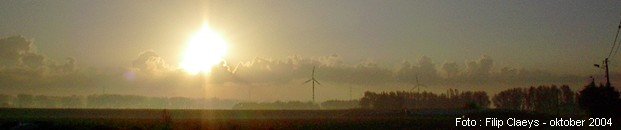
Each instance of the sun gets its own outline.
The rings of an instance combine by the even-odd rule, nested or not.
[[[188,45],[183,55],[182,62],[180,63],[180,67],[187,72],[191,74],[205,73],[209,73],[214,66],[220,64],[227,52],[227,45],[225,41],[220,34],[211,29],[208,24],[204,24],[204,26],[195,34],[191,38],[188,43]]]

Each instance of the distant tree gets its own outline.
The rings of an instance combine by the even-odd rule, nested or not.
[[[568,114],[576,114],[579,108],[576,102],[577,95],[576,92],[572,91],[568,85],[562,85],[560,89],[562,93],[561,103],[560,108],[561,113]]]
[[[14,97],[10,95],[0,94],[0,107],[12,107],[12,101]]]
[[[529,103],[527,103],[532,105],[530,110],[534,111],[545,112],[553,112],[558,111],[557,109],[559,108],[562,96],[561,93],[560,89],[554,85],[548,86],[542,85],[544,86],[539,86],[534,89],[536,91],[529,91],[528,95],[533,95],[530,97],[534,97],[534,99]]]
[[[524,100],[521,110],[527,110],[534,111],[535,109],[536,104],[534,103],[538,102],[538,96],[536,95],[538,90],[534,87],[533,88],[532,86],[527,89],[521,90],[526,94]]]
[[[50,96],[40,95],[36,95],[38,96],[35,96],[33,101],[35,106],[35,107],[48,108],[55,108],[59,107],[59,102],[60,102],[58,97]]]
[[[476,92],[468,91],[464,92],[460,92],[456,90],[451,89],[445,94],[440,94],[440,95],[428,92],[408,92],[404,91],[375,93],[373,92],[365,92],[363,98],[361,98],[360,103],[361,108],[370,109],[465,109],[470,109],[487,108],[490,103],[489,97],[488,97],[486,92],[480,91]]]
[[[589,85],[585,86],[584,89],[579,92],[578,101],[580,107],[584,109],[593,117],[606,117],[617,116],[620,104],[619,93],[614,87],[610,86],[600,85],[598,88],[595,84],[593,80]]]
[[[188,98],[182,97],[173,97],[169,99],[170,106],[173,108],[180,109],[190,109],[192,106],[192,100]]]
[[[514,89],[509,89],[501,92],[494,96],[492,100],[496,108],[509,109],[517,110],[521,110],[524,108],[524,104],[526,100],[526,96],[527,94],[520,88],[512,88]]]
[[[357,100],[327,100],[329,101],[322,102],[321,105],[322,109],[348,109],[359,108],[359,101]]]
[[[542,85],[537,87],[521,88],[514,88],[502,91],[493,97],[493,101],[495,106],[502,109],[522,110],[542,112],[553,114],[566,113],[576,112],[577,108],[575,101],[575,93],[571,90],[569,86],[565,85],[558,87],[555,85],[545,86],[547,85]]]
[[[168,107],[168,98],[160,97],[152,97],[147,100],[146,104],[148,104],[147,108],[163,109]]]
[[[162,129],[165,130],[171,130],[172,128],[173,123],[172,118],[170,112],[166,109],[164,109],[162,113],[162,124],[164,125]]]
[[[373,107],[372,103],[376,101],[374,101],[376,98],[376,94],[372,92],[367,91],[363,94],[365,95],[361,98],[360,103],[361,108],[365,108],[370,109],[368,108],[373,108]]]
[[[491,102],[489,97],[486,92],[482,91],[478,91],[480,92],[474,92],[471,99],[473,99],[472,100],[470,104],[476,105],[475,109],[476,108],[488,108],[490,106]]]
[[[320,108],[318,104],[311,102],[290,101],[288,102],[277,101],[275,102],[257,103],[253,102],[249,102],[239,103],[233,106],[233,109],[250,110],[259,110],[257,109],[264,110],[307,110],[318,109]]]
[[[563,97],[562,98],[562,104],[566,105],[570,104],[574,104],[575,102],[575,96],[576,94],[572,91],[568,85],[562,85],[560,89]]]
[[[471,103],[467,103],[464,107],[464,109],[481,109],[482,107],[477,104],[473,102],[469,102]]]
[[[83,105],[85,105],[83,100],[84,100],[82,96],[78,96],[74,95],[73,96],[61,97],[60,100],[60,106],[66,108],[80,108],[85,106]]]
[[[32,95],[24,94],[19,94],[17,95],[17,99],[16,103],[17,107],[23,108],[27,108],[34,107],[33,97]]]

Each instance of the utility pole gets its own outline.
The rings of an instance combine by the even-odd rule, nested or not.
[[[609,74],[608,59],[607,57],[604,61],[605,70],[605,74],[607,82],[606,81],[606,86],[611,87]]]
[[[605,58],[603,66],[603,68],[602,67],[601,68],[599,64],[595,64],[595,67],[597,67],[601,69],[603,69],[605,70],[606,84],[606,86],[611,87],[610,79],[609,75],[608,58]]]

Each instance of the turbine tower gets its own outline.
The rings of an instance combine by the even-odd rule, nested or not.
[[[426,87],[426,85],[422,84],[419,83],[419,80],[418,75],[416,75],[415,80],[416,82],[415,87],[410,90],[411,91],[415,89],[417,89],[418,92],[420,92],[420,87]]]
[[[305,84],[312,81],[312,99],[314,103],[315,101],[315,83],[318,83],[316,84],[321,85],[316,79],[314,75],[315,73],[315,66],[313,66],[312,75],[311,74],[311,79],[308,80],[303,83],[304,84]]]

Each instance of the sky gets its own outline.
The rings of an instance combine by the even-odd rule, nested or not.
[[[552,1],[527,0],[523,1],[451,0],[395,0],[389,1],[367,0],[343,0],[293,1],[267,0],[153,1],[95,0],[91,1],[75,0],[49,1],[23,0],[7,0],[0,4],[0,37],[21,36],[33,43],[33,48],[24,49],[36,56],[44,56],[47,68],[67,66],[83,75],[90,75],[94,78],[87,81],[78,80],[86,85],[104,86],[120,75],[127,77],[131,72],[148,70],[149,75],[170,75],[167,71],[172,70],[175,76],[190,37],[202,27],[205,22],[222,35],[229,46],[225,59],[230,66],[228,72],[235,65],[242,63],[240,75],[254,84],[273,83],[284,77],[293,77],[281,82],[292,83],[304,81],[311,66],[320,66],[324,74],[319,77],[335,84],[378,86],[386,82],[411,83],[412,75],[428,75],[427,83],[448,86],[445,80],[488,87],[487,82],[477,83],[484,77],[511,75],[493,81],[503,80],[504,84],[517,84],[533,78],[546,78],[535,83],[547,84],[552,83],[585,84],[591,74],[600,80],[603,71],[594,67],[593,63],[600,63],[608,54],[621,17],[621,1],[580,1],[576,0]],[[620,56],[611,58],[611,68],[614,74],[618,72]],[[7,61],[4,68],[6,76],[10,76],[10,68]],[[129,82],[124,86],[140,86],[148,83],[133,83]],[[384,89],[361,87],[359,91]],[[5,79],[7,85],[20,83]],[[241,98],[238,94],[228,98]],[[256,89],[256,91],[266,91],[271,89]],[[365,84],[354,84],[363,80]],[[178,82],[186,83],[181,77]],[[63,82],[57,86],[67,86]],[[279,100],[283,97],[271,97]],[[403,89],[395,86],[394,90]],[[287,76],[287,72],[295,73]],[[399,78],[399,74],[407,78]]]

